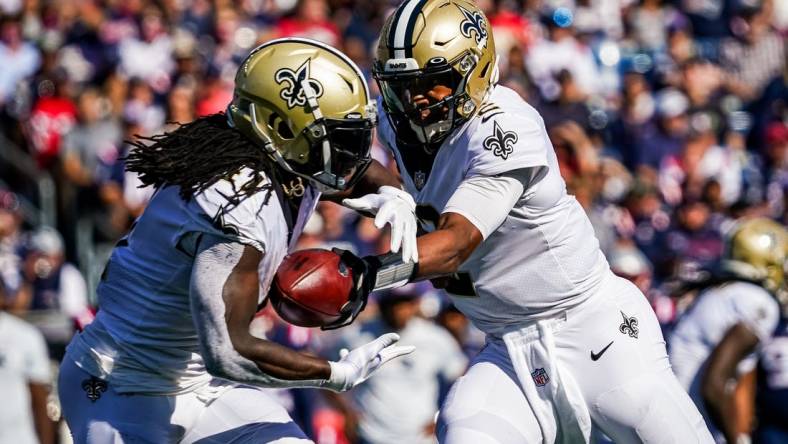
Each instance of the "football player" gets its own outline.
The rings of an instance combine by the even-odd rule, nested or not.
[[[304,442],[306,437],[274,399],[257,387],[319,387],[343,392],[362,382],[388,361],[413,350],[395,345],[397,334],[384,335],[331,363],[249,335],[249,326],[281,260],[293,246],[323,191],[335,192],[333,199],[361,195],[383,184],[393,185],[365,199],[368,209],[390,225],[408,260],[414,258],[415,222],[410,198],[398,189],[397,179],[369,157],[376,112],[360,69],[337,50],[310,40],[285,39],[269,42],[255,49],[237,70],[234,98],[226,113],[207,116],[140,144],[128,157],[127,169],[139,173],[142,182],[158,189],[144,212],[114,249],[97,290],[100,308],[94,322],[72,340],[60,370],[59,391],[65,417],[77,443],[154,442]],[[344,318],[326,328],[335,328],[351,321],[362,307],[364,300],[349,301]]]
[[[788,263],[788,230],[772,220],[756,218],[742,222],[734,228],[726,239],[726,245],[719,273],[711,277],[688,310],[680,319],[669,338],[670,360],[677,376],[711,426],[716,425],[712,430],[718,442],[747,442],[749,431],[749,421],[737,406],[730,381],[734,381],[755,367],[755,353],[761,344],[765,344],[775,331],[780,317],[780,300],[786,298],[785,268]]]
[[[417,214],[430,232],[418,237],[419,264],[397,264],[372,257],[357,259],[354,266],[376,285],[397,276],[399,282],[438,277],[458,308],[487,334],[487,344],[466,373],[453,387],[441,410],[436,431],[442,443],[480,443],[589,442],[592,423],[617,442],[711,442],[711,437],[700,414],[671,371],[658,321],[644,296],[633,284],[612,274],[585,213],[577,201],[567,193],[546,129],[538,112],[512,90],[496,84],[498,71],[490,22],[476,5],[466,0],[407,0],[395,10],[383,27],[372,72],[381,89],[379,136],[395,156],[406,189],[417,202]]]

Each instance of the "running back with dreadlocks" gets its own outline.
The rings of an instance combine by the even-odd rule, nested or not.
[[[236,201],[244,196],[249,196],[263,190],[270,190],[270,183],[264,179],[262,172],[274,172],[266,154],[240,132],[228,124],[226,116],[221,112],[199,118],[192,122],[180,125],[173,131],[148,137],[137,136],[136,140],[129,141],[133,148],[126,158],[126,170],[138,174],[143,186],[153,185],[156,189],[168,186],[180,186],[180,197],[188,201],[195,194],[203,191],[218,181],[224,179],[229,180],[243,168],[248,167],[254,171],[254,176],[237,190],[235,195],[229,197],[231,201]]]
[[[342,392],[367,379],[384,362],[378,356],[393,358],[412,349],[391,348],[396,336],[385,336],[335,361],[326,361],[251,335],[250,328],[284,258],[299,245],[300,237],[326,191],[336,202],[353,193],[372,193],[349,202],[385,216],[380,218],[396,234],[389,243],[402,248],[406,241],[416,251],[415,205],[398,194],[399,179],[389,170],[369,158],[376,115],[363,74],[353,62],[336,49],[313,40],[286,38],[269,41],[252,51],[239,67],[227,112],[206,116],[153,137],[135,137],[125,161],[127,170],[156,190],[125,236],[113,248],[95,291],[100,308],[94,321],[67,346],[58,387],[64,415],[75,442],[169,442],[175,434],[187,442],[304,442],[308,440],[283,407],[257,387],[318,387]],[[332,327],[351,321],[364,308],[365,298],[348,295],[347,308]],[[140,420],[130,420],[127,412],[147,410],[152,403],[168,405],[170,414],[138,415]],[[85,397],[86,380],[107,390]],[[393,192],[375,193],[386,184]]]

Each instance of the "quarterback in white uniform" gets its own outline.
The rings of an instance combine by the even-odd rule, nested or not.
[[[460,310],[487,335],[487,345],[456,384],[442,407],[437,427],[438,441],[451,444],[589,442],[593,424],[617,442],[711,442],[711,437],[694,405],[671,371],[659,325],[645,297],[633,284],[612,274],[584,211],[574,198],[567,194],[547,132],[537,111],[509,89],[496,85],[497,71],[491,25],[477,6],[464,0],[407,0],[396,9],[383,28],[373,72],[382,93],[379,136],[394,154],[406,189],[417,202],[417,214],[431,232],[418,238],[419,261],[408,276],[412,280],[438,278]],[[357,268],[375,271],[377,267],[366,257]]]
[[[741,421],[728,383],[755,368],[756,353],[761,345],[766,344],[776,329],[780,316],[778,297],[785,297],[785,269],[788,258],[788,230],[775,222],[764,219],[750,219],[736,226],[726,241],[725,253],[718,272],[694,300],[692,305],[680,319],[669,338],[669,357],[676,375],[710,425],[717,442],[741,442],[750,432],[745,421]]]
[[[234,98],[226,114],[209,115],[140,144],[129,156],[127,168],[139,174],[142,182],[158,189],[129,234],[116,245],[97,290],[100,308],[95,320],[70,343],[60,372],[59,391],[65,417],[76,442],[96,444],[126,442],[304,442],[306,437],[273,398],[257,387],[320,387],[343,392],[360,383],[388,361],[413,349],[394,345],[397,335],[384,335],[331,363],[249,335],[249,326],[281,260],[291,250],[323,190],[335,192],[335,197],[359,195],[382,184],[398,185],[397,179],[369,157],[375,114],[363,76],[351,61],[334,49],[310,40],[284,39],[263,44],[250,54],[238,71]],[[412,202],[399,188],[383,186],[380,193],[365,198],[375,204],[367,208],[389,224],[407,259],[415,259],[415,219]],[[363,306],[363,299],[349,301],[347,315],[329,328],[352,321]]]

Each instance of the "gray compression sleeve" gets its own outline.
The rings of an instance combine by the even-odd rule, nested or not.
[[[223,299],[223,288],[230,274],[239,261],[245,245],[217,237],[202,234],[192,271],[190,285],[191,314],[199,337],[201,354],[208,370],[212,375],[239,382],[266,387],[323,387],[327,380],[295,380],[291,381],[278,379],[266,374],[252,361],[241,356],[234,348],[230,339],[225,319],[225,305]]]

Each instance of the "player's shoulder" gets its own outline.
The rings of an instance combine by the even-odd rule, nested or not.
[[[488,175],[530,167],[547,165],[547,152],[550,147],[543,121],[538,112],[514,91],[502,86],[496,86],[490,98],[481,106],[474,123],[464,137],[470,156],[469,173]]]
[[[228,203],[234,202],[240,205],[245,205],[256,200],[258,193],[244,193],[243,199],[235,199],[234,197],[238,191],[254,182],[258,185],[258,188],[264,188],[272,183],[265,172],[257,172],[250,168],[245,167],[240,170],[229,179],[220,179],[195,195],[195,199],[204,209],[213,211],[215,208],[226,207]]]
[[[750,296],[762,300],[772,300],[773,298],[769,292],[764,288],[762,286],[752,282],[744,281],[732,281],[723,285],[723,288],[727,293],[745,296]]]
[[[479,115],[492,114],[496,114],[496,111],[505,114],[515,114],[522,118],[530,119],[541,124],[542,120],[537,110],[532,106],[517,92],[507,87],[500,85],[496,85],[493,89],[488,100],[480,107]]]
[[[779,311],[779,304],[775,298],[771,293],[761,286],[754,283],[742,281],[736,281],[730,283],[725,286],[725,290],[726,295],[732,302],[738,306],[761,307],[765,310]]]
[[[696,304],[705,306],[730,307],[761,304],[771,304],[773,298],[767,290],[756,284],[750,282],[733,280],[704,289],[699,295]]]
[[[212,226],[223,234],[249,244],[259,249],[263,250],[268,231],[280,222],[284,223],[280,206],[274,190],[272,181],[263,172],[256,172],[249,168],[244,168],[231,178],[218,181],[194,196],[194,201],[211,222]],[[250,193],[240,192],[243,188],[253,188],[258,190]]]
[[[699,313],[711,325],[720,323],[725,324],[724,320],[742,322],[755,327],[766,335],[775,328],[780,316],[780,309],[777,300],[764,288],[754,283],[743,281],[730,281],[706,290],[699,295],[698,307],[692,311]]]

